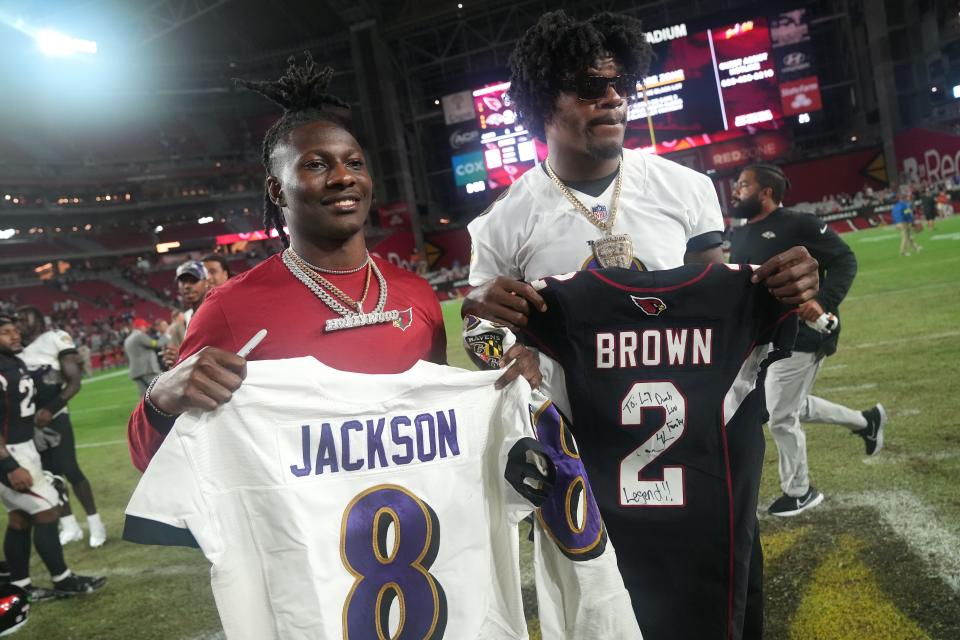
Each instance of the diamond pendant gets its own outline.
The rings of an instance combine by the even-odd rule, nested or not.
[[[396,310],[389,310],[391,311],[351,314],[340,318],[328,319],[325,323],[325,328],[327,332],[385,323],[392,323],[400,321],[400,313]]]
[[[614,267],[629,268],[634,258],[634,249],[632,240],[628,234],[616,234],[603,237],[590,243],[598,263],[605,268]]]

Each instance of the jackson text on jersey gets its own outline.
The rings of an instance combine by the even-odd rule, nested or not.
[[[461,444],[458,438],[457,414],[453,408],[410,415],[401,414],[386,416],[360,417],[333,421],[321,420],[296,427],[281,428],[279,432],[281,457],[285,468],[284,473],[299,478],[307,476],[390,468],[454,458],[461,456]]]
[[[713,360],[713,328],[697,328],[653,328],[638,330],[625,330],[606,332],[597,332],[595,336],[596,356],[596,369],[602,369],[677,366],[710,366]]]

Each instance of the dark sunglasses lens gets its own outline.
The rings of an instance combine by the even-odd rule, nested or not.
[[[598,76],[582,76],[576,80],[576,89],[578,98],[585,100],[592,100],[601,98],[605,94],[607,85],[609,81],[607,78]]]
[[[633,76],[627,75],[623,75],[618,77],[614,85],[617,92],[621,97],[631,96],[637,93],[637,79]]]
[[[585,100],[594,100],[602,98],[606,95],[607,87],[612,84],[616,92],[621,96],[631,96],[637,93],[636,85],[637,83],[635,76],[621,75],[613,78],[601,76],[582,76],[576,79],[576,90],[578,98]]]

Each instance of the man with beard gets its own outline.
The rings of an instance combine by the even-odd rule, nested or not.
[[[730,261],[734,263],[759,263],[797,243],[806,247],[819,264],[820,289],[816,296],[800,305],[798,311],[803,321],[792,357],[773,363],[769,368],[766,380],[766,394],[770,428],[779,452],[779,470],[783,495],[770,505],[768,513],[778,516],[794,516],[821,503],[824,496],[810,484],[804,432],[800,422],[842,424],[863,439],[867,456],[876,455],[882,448],[886,413],[880,403],[864,411],[857,411],[809,394],[824,358],[836,352],[840,327],[838,307],[851,286],[857,270],[856,257],[841,237],[815,215],[790,211],[780,204],[790,183],[781,169],[771,164],[753,164],[742,170],[734,189],[732,215],[747,222],[733,230]]]

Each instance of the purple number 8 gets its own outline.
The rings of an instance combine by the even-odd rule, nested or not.
[[[548,402],[538,409],[531,408],[531,415],[538,439],[548,452],[556,467],[557,475],[553,491],[548,499],[537,511],[537,518],[543,528],[567,557],[575,561],[584,561],[600,556],[605,549],[607,536],[597,504],[574,440],[561,416],[552,403]],[[584,508],[581,514],[581,502]]]
[[[446,599],[442,587],[428,571],[436,558],[439,546],[439,521],[429,505],[401,486],[384,484],[371,487],[354,498],[345,510],[341,530],[341,555],[344,566],[356,578],[344,604],[343,615],[344,639],[406,640],[438,639],[443,637],[447,620]],[[399,608],[399,622],[392,635],[389,628],[389,612],[395,599]],[[393,527],[393,543],[388,547],[388,532],[392,523]]]

